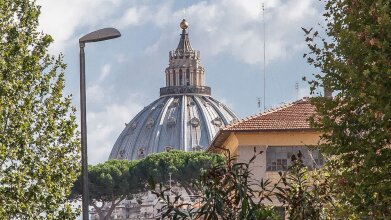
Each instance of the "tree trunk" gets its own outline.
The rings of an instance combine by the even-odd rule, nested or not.
[[[97,212],[99,216],[99,219],[101,220],[105,220],[105,216],[102,209],[103,209],[105,204],[106,203],[102,202],[102,205],[103,206],[99,207],[94,203],[92,203],[92,205]]]
[[[125,197],[121,197],[116,203],[116,200],[114,199],[112,200],[110,208],[107,213],[103,220],[109,220],[111,216],[112,213],[119,203],[123,201]]]

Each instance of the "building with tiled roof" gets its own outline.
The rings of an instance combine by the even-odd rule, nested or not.
[[[308,118],[315,113],[315,107],[310,103],[308,99],[303,99],[292,103],[287,104],[275,109],[272,109],[264,113],[261,113],[251,117],[226,126],[223,130],[230,131],[273,131],[284,130],[282,131],[291,130],[313,130],[309,123]]]
[[[304,98],[295,102],[252,116],[228,125],[220,130],[213,140],[207,151],[220,152],[225,150],[229,151],[231,156],[235,156],[238,162],[248,162],[254,155],[254,149],[258,152],[262,151],[263,153],[256,157],[255,161],[251,164],[253,176],[257,179],[268,179],[275,183],[279,178],[278,171],[286,171],[290,165],[293,158],[300,152],[303,156],[303,161],[305,165],[311,168],[319,167],[323,165],[323,158],[317,149],[308,147],[319,144],[321,132],[311,127],[309,120],[311,116],[315,114],[315,106],[313,106],[308,98]],[[278,201],[272,203],[278,206]]]
[[[264,133],[283,132],[303,132],[318,133],[315,129],[310,126],[309,117],[315,114],[315,107],[310,102],[308,98],[304,98],[295,102],[281,106],[277,108],[268,110],[267,112],[260,113],[255,115],[230,124],[221,129],[212,142],[210,146],[210,151],[217,146],[221,146],[223,142],[227,139],[229,135],[240,132],[243,133],[253,132],[258,133],[260,132]]]

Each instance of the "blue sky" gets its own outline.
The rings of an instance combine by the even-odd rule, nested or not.
[[[106,161],[116,139],[124,127],[142,108],[159,97],[159,88],[165,85],[164,71],[168,64],[168,52],[175,49],[179,40],[180,29],[179,24],[184,15],[190,24],[189,30],[190,38],[193,48],[201,51],[201,62],[205,68],[206,84],[212,88],[212,96],[225,103],[241,118],[258,113],[257,98],[263,96],[263,24],[261,6],[265,2],[266,40],[266,108],[271,108],[309,95],[308,85],[300,79],[304,76],[310,77],[316,71],[306,63],[302,56],[307,50],[304,40],[304,34],[300,27],[315,27],[321,22],[322,6],[319,1],[309,0],[216,0],[212,1],[180,0],[138,0],[38,0],[42,12],[40,20],[40,29],[54,37],[55,41],[50,48],[50,53],[55,54],[62,52],[68,65],[66,72],[66,94],[73,94],[74,105],[79,108],[79,56],[78,39],[88,32],[105,27],[115,27],[121,31],[123,37],[113,40],[86,45],[88,145],[90,165]],[[294,88],[296,83],[300,83],[298,91]]]

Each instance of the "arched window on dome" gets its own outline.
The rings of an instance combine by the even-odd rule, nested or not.
[[[193,147],[192,146],[193,151],[202,151],[203,147],[198,145]]]
[[[165,152],[168,152],[174,149],[173,148],[172,146],[166,146],[165,148]]]
[[[119,151],[119,155],[118,155],[117,159],[124,159],[125,152],[126,151],[122,149],[122,150]]]
[[[190,84],[190,71],[188,68],[186,71],[186,85],[189,86]]]
[[[138,156],[137,154],[138,159],[144,158],[146,155],[145,149],[146,148],[142,147],[138,149]]]
[[[179,85],[183,85],[183,76],[182,69],[180,69],[179,72]]]

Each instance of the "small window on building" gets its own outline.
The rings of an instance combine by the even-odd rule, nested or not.
[[[178,99],[174,99],[170,105],[169,108],[174,108],[179,106],[179,100]]]
[[[119,158],[117,159],[123,159],[125,154],[125,150],[123,149],[119,151]]]
[[[166,152],[168,152],[174,149],[173,148],[172,146],[166,146],[165,149]]]
[[[213,121],[212,119],[212,122],[215,126],[220,127],[223,125],[222,120],[220,117],[216,117]]]
[[[133,122],[131,125],[131,130],[135,130],[137,127],[137,122]]]
[[[172,117],[169,117],[167,120],[167,126],[170,127],[174,127],[176,124],[176,118]]]
[[[146,127],[149,129],[153,127],[154,126],[154,122],[153,118],[149,118],[146,123]]]
[[[311,169],[316,168],[323,166],[324,162],[321,154],[318,149],[313,150],[309,150],[306,146],[269,146],[266,151],[266,171],[287,171],[292,164],[292,160],[296,159],[298,154],[302,154],[303,164]]]
[[[203,147],[198,145],[191,148],[193,148],[193,151],[202,151],[203,149]]]
[[[138,153],[138,158],[140,159],[145,157],[146,155],[145,148],[141,147],[143,148],[139,148]]]
[[[200,123],[200,120],[198,118],[194,117],[190,120],[190,125],[191,123],[192,127],[198,127]]]

